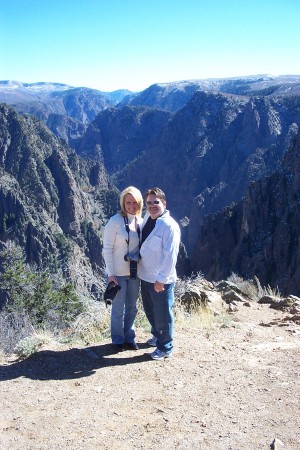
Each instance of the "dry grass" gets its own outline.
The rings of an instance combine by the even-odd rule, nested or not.
[[[203,305],[193,305],[187,310],[185,305],[179,300],[175,303],[174,313],[176,326],[181,327],[187,326],[190,328],[198,329],[201,328],[205,329],[217,327],[223,327],[228,326],[231,321],[230,315],[225,311],[221,314],[217,315],[212,311],[208,308]]]
[[[111,307],[106,308],[104,302],[99,302],[90,299],[86,302],[85,311],[78,315],[74,322],[69,326],[62,328],[56,328],[52,323],[52,330],[45,325],[39,329],[34,329],[28,322],[26,325],[26,332],[24,335],[24,319],[22,323],[15,318],[13,328],[9,330],[3,328],[6,322],[2,316],[2,328],[1,332],[2,344],[4,341],[3,336],[6,335],[6,346],[0,345],[1,350],[7,354],[15,352],[23,356],[28,356],[36,351],[44,344],[50,341],[60,343],[82,344],[87,345],[105,340],[110,338],[110,321]],[[225,313],[218,316],[202,305],[194,305],[187,310],[180,298],[186,291],[190,287],[203,279],[202,275],[198,275],[191,278],[187,278],[178,282],[175,289],[175,302],[174,311],[175,323],[176,327],[209,328],[222,325],[229,323],[229,316]],[[148,333],[151,329],[143,310],[141,298],[138,298],[138,311],[135,323],[136,328],[144,330]]]
[[[273,296],[281,299],[281,295],[278,287],[274,289],[269,286],[262,286],[258,278],[255,276],[253,280],[245,280],[233,272],[227,280],[237,285],[237,287],[251,299],[257,301],[262,297],[266,295]]]
[[[193,328],[202,327],[210,327],[215,321],[215,317],[212,311],[209,310],[203,306],[199,305],[200,306],[194,306],[190,307],[188,312],[184,304],[178,301],[174,309],[175,323],[179,326],[184,326],[188,325],[188,326]]]
[[[52,339],[62,343],[78,343],[86,345],[106,340],[110,338],[110,323],[111,307],[106,308],[104,302],[97,302],[91,299],[87,304],[85,311],[78,316],[71,326],[62,330],[58,333],[52,333],[41,330],[34,330],[27,320],[25,328],[24,325],[24,318],[20,319],[15,318],[13,326],[6,335],[6,345],[4,350],[6,353],[15,352],[22,356],[28,356],[38,350],[40,346],[48,342]],[[215,327],[228,327],[231,321],[230,315],[225,312],[217,316],[211,311],[203,305],[199,304],[192,305],[187,308],[181,299],[185,292],[189,290],[192,286],[201,284],[204,279],[202,274],[198,274],[192,277],[180,280],[176,283],[175,292],[175,304],[174,308],[175,326],[182,327],[211,329]],[[245,280],[233,273],[227,280],[233,283],[246,295],[250,298],[257,301],[264,295],[268,295],[280,297],[278,289],[274,290],[270,286],[262,287],[258,279],[250,280]],[[138,311],[135,323],[135,327],[149,332],[150,328],[148,321],[143,310],[141,298],[138,298]],[[0,325],[4,328],[5,321],[1,320]]]

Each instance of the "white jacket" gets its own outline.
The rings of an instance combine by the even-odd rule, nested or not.
[[[128,238],[123,216],[119,213],[118,213],[112,217],[104,227],[103,251],[103,255],[106,265],[106,269],[108,276],[126,276],[130,274],[130,268],[129,261],[125,261],[124,257],[128,252],[128,247],[126,241]],[[128,214],[128,220],[130,232],[129,233],[129,253],[138,253],[139,249],[139,240],[135,225],[135,219],[140,226],[142,222],[142,218]]]
[[[176,221],[170,216],[169,211],[166,210],[164,214],[156,219],[155,227],[143,243],[140,249],[141,260],[138,264],[138,277],[142,280],[152,283],[158,281],[165,284],[169,284],[175,282],[177,278],[176,269],[176,265],[180,241],[180,228]],[[150,214],[147,214],[144,219],[142,227],[145,224]]]

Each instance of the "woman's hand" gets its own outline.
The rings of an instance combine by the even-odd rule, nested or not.
[[[113,275],[114,276],[110,276],[108,277],[108,281],[109,283],[112,282],[116,285],[118,284],[118,282],[117,278]]]
[[[160,292],[164,291],[164,284],[157,281],[154,284],[154,288],[155,292],[159,293]]]

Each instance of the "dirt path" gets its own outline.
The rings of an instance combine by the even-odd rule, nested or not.
[[[229,327],[208,329],[176,328],[174,357],[163,362],[153,361],[149,358],[150,348],[140,343],[140,350],[114,354],[108,342],[86,348],[66,348],[44,349],[29,359],[22,361],[2,361],[0,372],[1,415],[0,420],[0,450],[125,449],[155,449],[248,450],[269,449],[275,438],[275,449],[300,450],[300,404],[299,400],[300,350],[300,327],[292,324],[281,326],[284,313],[270,309],[267,305],[255,305],[250,308],[242,305],[233,317],[234,321]],[[148,335],[137,329],[139,343],[145,342]]]

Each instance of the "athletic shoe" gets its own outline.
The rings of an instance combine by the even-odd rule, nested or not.
[[[157,338],[154,336],[151,337],[151,338],[146,341],[147,344],[152,347],[156,347],[157,342]]]
[[[163,360],[172,356],[172,352],[167,353],[159,350],[160,349],[157,349],[150,355],[152,359],[157,360]]]

